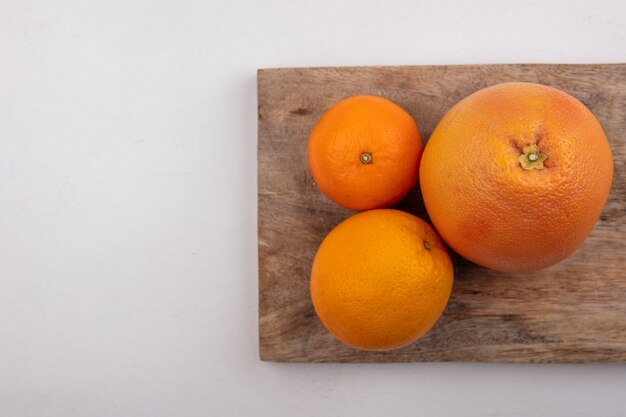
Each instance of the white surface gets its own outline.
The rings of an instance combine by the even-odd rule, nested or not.
[[[563,366],[463,364],[294,365],[263,363],[258,360],[256,213],[256,68],[291,66],[531,62],[626,62],[626,7],[622,1],[522,1],[511,7],[502,2],[458,1],[289,1],[46,1],[0,0],[0,417],[211,416],[623,416],[626,409],[626,365]]]

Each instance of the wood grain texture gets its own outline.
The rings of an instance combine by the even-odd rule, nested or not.
[[[625,362],[626,355],[626,64],[605,65],[506,65],[269,69],[258,71],[258,184],[260,356],[262,360],[289,362],[398,362],[421,361],[540,362]],[[317,189],[308,169],[306,153],[308,134],[325,110],[340,99],[357,94],[381,95],[399,104],[414,117],[424,138],[428,138],[439,120],[452,105],[469,94],[484,87],[506,81],[531,81],[550,85],[568,92],[585,103],[599,119],[610,141],[615,165],[613,184],[608,202],[594,230],[581,248],[564,262],[539,272],[527,274],[500,273],[479,267],[455,255],[455,282],[450,301],[441,319],[427,335],[412,345],[393,352],[365,352],[347,347],[327,332],[316,316],[310,300],[309,287],[310,266],[319,244],[333,227],[353,213],[334,204]],[[419,188],[415,188],[397,207],[427,219]]]

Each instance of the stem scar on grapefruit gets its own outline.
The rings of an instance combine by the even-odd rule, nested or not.
[[[417,180],[423,146],[416,123],[410,115],[400,107],[387,99],[374,96],[353,96],[340,101],[327,110],[312,131],[308,143],[308,160],[311,173],[319,189],[335,202],[344,207],[359,211],[389,206],[397,202],[409,192]]]
[[[505,83],[483,89],[463,99],[449,110],[435,129],[426,146],[420,167],[420,183],[425,205],[433,224],[447,244],[462,256],[482,266],[502,271],[515,272],[535,271],[562,261],[580,247],[594,226],[606,203],[612,182],[613,164],[609,143],[598,120],[579,100],[560,90],[535,83]]]
[[[328,234],[319,247],[312,266],[310,288],[313,305],[318,316],[327,329],[337,338],[352,347],[367,350],[390,350],[408,345],[426,333],[436,322],[444,310],[449,298],[453,282],[453,267],[446,249],[437,234],[426,222],[408,213],[391,209],[379,209],[358,213],[343,221]]]

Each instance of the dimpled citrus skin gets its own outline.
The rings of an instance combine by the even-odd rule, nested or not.
[[[308,145],[308,157],[310,170],[318,188],[339,205],[354,210],[364,210],[389,206],[399,201],[413,186],[417,180],[419,169],[419,162],[423,147],[420,134],[415,122],[409,114],[396,104],[382,97],[370,96],[355,96],[340,101],[326,111],[310,135]],[[365,152],[371,155],[371,163],[363,163],[360,158]]]
[[[474,93],[452,107],[438,125],[429,140],[421,162],[420,183],[426,207],[433,224],[447,244],[464,257],[480,265],[500,271],[525,272],[537,270],[558,263],[574,252],[583,242],[591,231],[607,200],[612,181],[613,165],[609,144],[597,119],[579,100],[557,89],[533,83],[507,83],[493,86]],[[543,169],[524,170],[518,159],[527,145],[536,145],[540,152],[547,155]]]
[[[442,242],[432,228],[424,221],[408,213],[390,209],[378,209],[357,214],[345,220],[329,233],[320,246],[312,266],[310,287],[313,304],[318,316],[327,329],[340,340],[352,347],[367,350],[387,350],[401,347],[411,343],[429,330],[441,315],[448,301],[453,282],[453,267],[449,256]]]

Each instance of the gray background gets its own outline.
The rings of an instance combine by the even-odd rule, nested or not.
[[[256,211],[256,69],[261,67],[300,66],[547,62],[626,62],[626,7],[622,1],[389,1],[241,1],[159,0],[55,1],[0,0],[0,416],[415,416],[623,416],[626,412],[626,365],[395,364],[357,365],[295,365],[264,363],[258,361]]]

